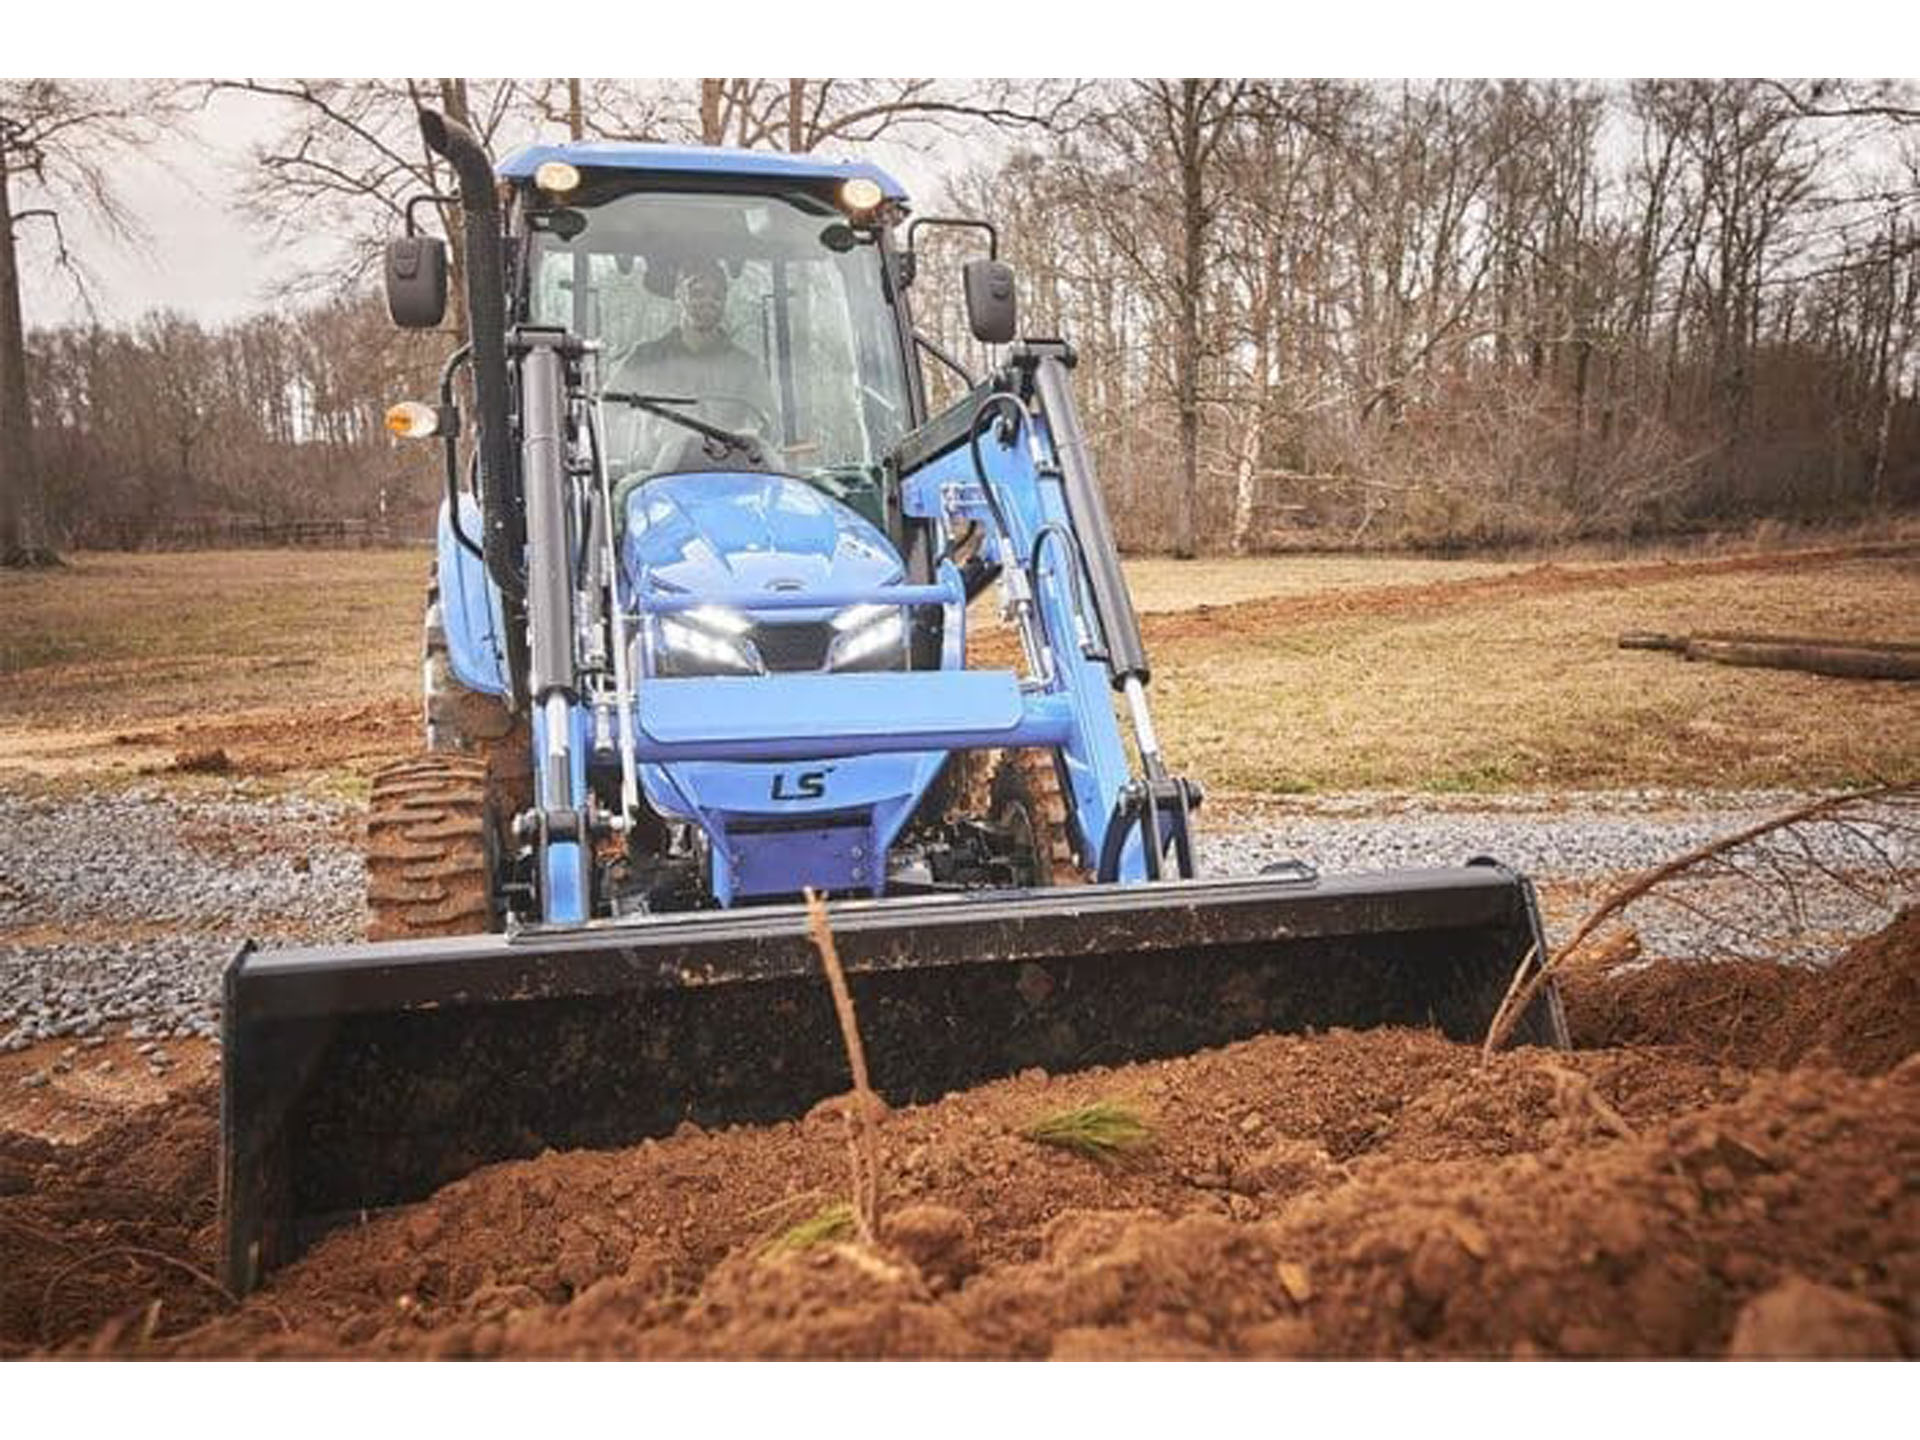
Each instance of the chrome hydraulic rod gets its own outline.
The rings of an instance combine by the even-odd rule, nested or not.
[[[616,709],[619,718],[616,728],[621,770],[621,812],[614,827],[624,834],[640,807],[632,723],[633,699],[624,608],[620,600],[618,552],[614,536],[619,528],[613,511],[612,490],[606,461],[604,411],[602,403],[596,398],[590,403],[589,414],[596,479],[602,495],[607,570],[606,575],[608,609],[612,638]]]

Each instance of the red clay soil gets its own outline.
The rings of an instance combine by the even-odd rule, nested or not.
[[[1920,1057],[1914,1056],[1916,931],[1912,914],[1828,972],[1772,988],[1748,983],[1732,1059],[1704,1044],[1726,978],[1678,968],[1665,1004],[1637,999],[1648,972],[1586,980],[1573,1009],[1584,1035],[1613,1024],[1604,1049],[1479,1056],[1429,1034],[1401,1031],[1263,1038],[1180,1060],[1049,1077],[1036,1072],[885,1116],[878,1124],[880,1242],[776,1243],[848,1192],[845,1118],[831,1104],[789,1125],[681,1134],[619,1152],[554,1154],[480,1170],[419,1204],[335,1234],[237,1307],[211,1287],[213,1094],[205,1087],[74,1147],[17,1141],[0,1150],[0,1339],[17,1352],[178,1355],[813,1357],[1920,1355]],[[1098,1098],[1131,1104],[1153,1127],[1155,1145],[1126,1164],[1102,1164],[1022,1138],[1033,1119]],[[1789,1030],[1807,1043],[1786,1060]]]
[[[239,776],[276,776],[342,769],[368,775],[392,759],[415,752],[419,743],[420,720],[418,700],[398,698],[353,704],[311,705],[288,709],[254,709],[208,717],[192,717],[114,734],[115,745],[162,748],[173,752],[172,762],[155,767],[155,773],[224,774]]]
[[[1743,1066],[1784,1068],[1817,1059],[1862,1076],[1884,1072],[1920,1048],[1920,909],[1908,909],[1885,930],[1860,942],[1826,971],[1754,962],[1652,964],[1636,970],[1599,975],[1581,971],[1564,977],[1561,988],[1576,1046],[1587,1048],[1648,1044],[1676,1046],[1697,1058]]]

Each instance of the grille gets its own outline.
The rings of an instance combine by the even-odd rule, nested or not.
[[[825,666],[830,646],[835,633],[830,624],[825,622],[775,623],[761,622],[753,632],[752,639],[768,672],[804,672],[821,670]]]

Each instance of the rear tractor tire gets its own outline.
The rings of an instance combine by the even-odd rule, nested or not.
[[[1055,754],[1045,749],[1021,749],[1001,752],[991,780],[990,812],[996,824],[1013,836],[1017,855],[1031,866],[1035,887],[1090,884],[1093,876],[1077,862],[1072,841],[1073,830],[1069,804]]]
[[[483,933],[500,927],[495,894],[499,831],[486,761],[476,758],[429,753],[387,765],[374,776],[368,814],[366,853],[369,940],[395,940]]]

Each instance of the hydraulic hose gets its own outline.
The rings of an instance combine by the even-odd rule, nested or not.
[[[485,553],[482,547],[467,534],[461,522],[460,506],[457,437],[449,433],[444,439],[445,488],[451,531],[460,546],[484,562]],[[444,411],[450,411],[454,403],[453,382],[458,369],[471,359],[471,345],[463,345],[448,358],[441,370],[439,392],[441,405]]]

